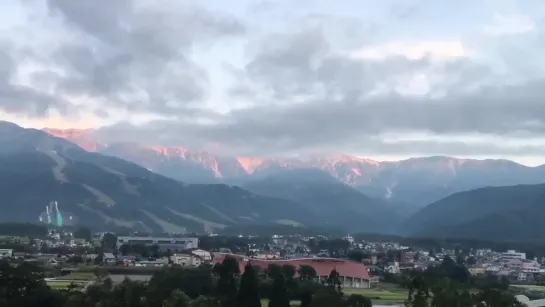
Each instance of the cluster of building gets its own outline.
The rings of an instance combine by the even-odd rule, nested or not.
[[[484,256],[477,257],[477,263],[468,266],[469,271],[473,274],[477,275],[482,274],[491,274],[508,277],[509,279],[521,282],[530,282],[538,280],[541,281],[545,275],[545,266],[542,265],[538,259],[527,259],[525,253],[510,250],[503,253],[498,253],[490,252]]]
[[[467,266],[469,272],[473,275],[494,275],[500,277],[506,277],[513,282],[529,283],[545,281],[545,264],[545,259],[527,259],[526,254],[513,250],[509,250],[505,252],[496,252],[489,249],[483,249],[471,250],[471,254],[460,255],[454,250],[446,250],[436,253],[431,253],[425,250],[420,250],[389,243],[369,243],[362,246],[364,250],[372,251],[393,249],[399,251],[399,258],[385,264],[378,265],[378,261],[376,256],[364,260],[371,275],[378,274],[385,272],[396,274],[408,270],[424,270],[441,262],[447,256],[456,261],[461,257],[462,262]]]
[[[469,254],[453,250],[444,250],[435,253],[414,247],[403,246],[394,242],[357,242],[350,236],[343,238],[350,243],[349,250],[354,249],[360,250],[370,257],[361,261],[352,261],[343,256],[332,255],[331,251],[325,250],[311,253],[308,242],[313,238],[273,236],[268,244],[262,246],[250,244],[243,253],[235,254],[230,250],[222,248],[214,252],[199,249],[199,238],[186,237],[118,236],[116,244],[118,251],[101,255],[89,253],[80,256],[88,263],[95,263],[98,256],[102,264],[112,266],[157,267],[175,264],[187,267],[197,267],[203,264],[215,265],[222,262],[227,257],[237,258],[241,273],[248,263],[265,271],[271,265],[291,265],[297,270],[303,266],[311,266],[316,273],[315,281],[320,282],[327,277],[334,268],[339,273],[342,284],[346,287],[355,288],[369,288],[373,282],[377,282],[384,273],[398,274],[406,270],[423,270],[439,263],[447,256],[458,261],[461,256],[470,273],[474,275],[489,274],[505,276],[514,281],[522,282],[545,281],[545,268],[538,259],[526,259],[526,254],[512,250],[500,253],[487,249],[471,250]],[[18,253],[8,249],[0,249],[0,258],[26,259],[24,261],[39,261],[52,265],[58,265],[69,261],[70,257],[56,254],[38,254]],[[155,246],[160,252],[161,257],[151,258],[129,253],[123,256],[120,251],[125,245]],[[51,233],[51,238],[39,243],[43,245],[67,244],[71,246],[88,246],[90,242],[77,242],[73,240],[66,240],[66,234]],[[397,258],[386,261],[377,259],[377,255],[383,255],[389,251],[395,251]],[[58,240],[59,235],[64,236],[63,240]],[[540,276],[544,276],[542,281]]]

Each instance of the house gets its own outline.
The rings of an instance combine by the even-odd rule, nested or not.
[[[540,265],[537,261],[525,259],[523,259],[522,262],[521,268],[522,272],[527,273],[539,273],[543,272]]]
[[[117,261],[117,260],[114,254],[112,253],[104,253],[103,256],[103,263],[106,265],[116,265]]]
[[[13,252],[13,253],[12,257],[18,259],[25,259],[26,256],[31,256],[31,254],[27,254],[26,252]],[[1,255],[1,251],[0,253]]]
[[[183,266],[199,266],[203,261],[203,259],[198,256],[191,254],[176,254],[171,257],[171,258],[174,264],[175,264]]]
[[[201,258],[204,262],[211,262],[212,260],[212,254],[209,252],[205,250],[199,249],[194,249],[196,250],[191,250],[191,254]]]
[[[137,260],[137,257],[128,255],[126,256],[118,255],[117,258],[117,263],[118,265],[129,266],[134,266]]]
[[[514,250],[509,250],[506,252],[502,253],[501,258],[502,256],[502,260],[521,259],[526,259],[526,255],[525,253],[517,252]]]
[[[486,273],[486,269],[483,265],[477,264],[478,265],[473,265],[468,267],[468,271],[469,271],[471,275],[483,275]]]
[[[13,249],[0,249],[0,258],[9,258],[13,257]]]
[[[154,267],[159,267],[166,266],[169,264],[169,260],[166,258],[160,258],[162,259],[150,260],[136,261],[135,264],[135,266]]]

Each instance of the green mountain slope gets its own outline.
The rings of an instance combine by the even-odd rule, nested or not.
[[[545,239],[545,223],[542,222],[545,218],[545,194],[541,194],[530,207],[521,209],[503,212],[499,212],[482,218],[465,223],[451,229],[446,230],[442,235],[457,238],[472,238],[485,240],[508,241],[542,243]]]
[[[473,238],[479,237],[481,232],[485,230],[489,232],[486,236],[492,236],[503,227],[511,228],[501,221],[498,217],[509,218],[510,212],[527,212],[545,192],[545,184],[538,185],[522,185],[484,188],[457,193],[429,205],[413,215],[405,224],[404,228],[413,235],[434,236],[453,236]],[[484,220],[488,226],[483,225]]]
[[[184,229],[202,231],[203,227],[220,228],[231,225],[265,223],[286,223],[304,225],[314,222],[313,214],[303,206],[292,201],[259,196],[238,188],[225,185],[187,185],[149,171],[137,165],[120,159],[87,152],[73,144],[34,129],[24,129],[10,123],[0,122],[0,221],[23,221],[36,222],[49,202],[56,200],[65,221],[89,225],[96,227],[117,226],[156,231],[180,232]]]
[[[381,200],[370,198],[353,188],[340,182],[325,172],[313,169],[301,169],[299,170],[287,170],[265,174],[261,178],[250,181],[243,185],[245,189],[258,194],[288,199],[303,204],[316,215],[323,225],[342,226],[351,231],[393,233],[402,218],[395,207]]]

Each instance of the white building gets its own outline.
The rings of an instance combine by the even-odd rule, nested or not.
[[[506,252],[502,253],[502,260],[517,259],[526,259],[526,255],[525,253],[517,252],[514,250],[509,250]]]
[[[184,238],[162,237],[143,237],[125,236],[121,236],[117,238],[117,248],[125,244],[129,244],[136,245],[134,244],[153,245],[158,245],[161,250],[181,251],[189,249],[194,249],[198,248],[198,238]]]
[[[0,258],[11,258],[13,255],[13,249],[0,249]]]
[[[203,259],[195,255],[191,254],[174,254],[171,259],[172,259],[173,263],[183,266],[194,266],[192,267],[199,266],[203,261]]]
[[[199,249],[195,249],[197,250],[192,250],[191,253],[192,254],[201,258],[203,261],[208,262],[212,261],[212,254],[209,252],[205,250]]]

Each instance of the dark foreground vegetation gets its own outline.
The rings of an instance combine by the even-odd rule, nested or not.
[[[333,270],[323,285],[310,281],[308,273],[296,278],[293,271],[278,269],[261,272],[248,264],[241,275],[237,274],[238,265],[235,259],[226,258],[223,263],[213,267],[205,266],[191,269],[174,266],[155,271],[148,282],[128,279],[116,284],[106,276],[102,276],[96,281],[85,286],[69,285],[65,290],[53,289],[47,285],[42,268],[26,263],[17,265],[7,262],[0,262],[0,306],[43,307],[238,307],[256,307],[260,306],[281,307],[297,306],[306,307],[372,307],[371,299],[358,294],[344,295],[337,271]],[[390,280],[408,288],[408,296],[405,303],[407,307],[508,307],[522,306],[516,300],[505,282],[496,280],[486,280],[474,281],[464,267],[447,258],[443,263],[424,272],[403,275],[396,280]]]

